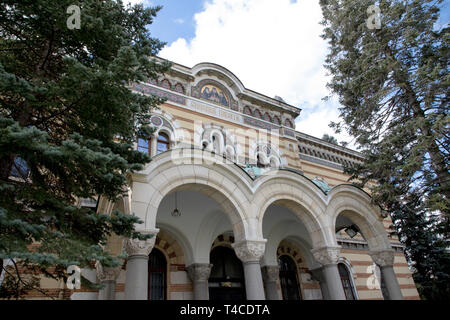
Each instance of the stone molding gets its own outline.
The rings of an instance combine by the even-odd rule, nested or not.
[[[369,253],[373,260],[377,265],[381,267],[388,266],[393,266],[395,255],[395,251],[392,249],[388,250],[382,250],[369,252]]]
[[[122,266],[114,267],[103,267],[101,263],[98,260],[95,265],[97,277],[100,281],[100,282],[111,281],[116,281],[119,276],[122,269]]]
[[[152,250],[154,246],[156,238],[156,236],[159,231],[160,230],[153,230],[155,231],[150,231],[142,232],[140,233],[153,234],[152,238],[145,240],[140,240],[135,238],[131,239],[129,238],[124,240],[123,243],[123,247],[125,251],[129,256],[140,255],[148,256]]]
[[[194,263],[194,264],[189,265],[186,269],[188,273],[189,277],[193,282],[198,281],[207,281],[209,278],[211,270],[213,265],[211,264],[198,263]]]
[[[264,253],[265,249],[265,244],[267,240],[244,240],[237,243],[232,244],[238,258],[244,263],[249,262],[259,262]]]
[[[340,246],[338,247],[325,247],[314,249],[311,250],[312,253],[316,261],[322,265],[338,264],[338,261],[341,248]]]

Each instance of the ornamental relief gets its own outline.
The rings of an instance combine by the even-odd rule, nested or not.
[[[219,82],[211,79],[205,79],[200,81],[197,85],[192,87],[191,94],[194,97],[200,99],[205,100],[224,106],[233,110],[238,111],[238,102],[232,98],[231,94],[226,87]]]

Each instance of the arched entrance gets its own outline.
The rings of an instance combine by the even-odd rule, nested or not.
[[[154,248],[149,256],[148,267],[148,300],[163,300],[167,299],[167,262],[165,257],[163,253],[158,249]]]
[[[292,258],[286,255],[281,255],[278,260],[280,271],[279,276],[282,294],[283,300],[301,300],[301,295],[299,289],[299,284],[296,264],[292,259]]]
[[[246,300],[244,273],[242,263],[237,257],[233,249],[222,246],[218,246],[211,251],[210,256],[210,261],[213,266],[210,274],[209,283],[209,296],[210,300]]]

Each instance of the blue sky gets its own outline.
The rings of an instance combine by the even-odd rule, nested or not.
[[[322,17],[318,0],[130,0],[128,2],[154,6],[159,5],[164,6],[150,28],[152,36],[166,42],[166,47],[160,52],[160,56],[189,67],[201,62],[213,62],[221,65],[233,72],[242,82],[245,87],[269,96],[279,95],[287,102],[302,109],[302,113],[296,122],[296,130],[321,138],[324,133],[338,137],[338,141],[347,141],[354,148],[352,138],[344,133],[337,135],[327,126],[332,121],[339,121],[338,102],[336,97],[326,102],[321,100],[330,93],[326,87],[329,77],[323,65],[327,50],[327,44],[320,36],[323,27],[319,24]],[[444,25],[450,21],[450,0],[443,2],[443,10],[438,25]]]
[[[164,7],[159,13],[155,21],[151,27],[151,32],[153,36],[168,43],[172,43],[179,38],[192,39],[195,34],[195,27],[194,14],[201,11],[205,0],[153,0],[144,2],[146,4],[150,3],[153,6],[160,5]]]

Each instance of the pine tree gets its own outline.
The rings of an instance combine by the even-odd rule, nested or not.
[[[326,134],[325,133],[322,137],[322,140],[324,140],[330,143],[335,144],[337,145],[338,143],[337,139],[334,137],[330,135]]]
[[[150,36],[147,26],[152,23],[161,7],[145,8],[141,5],[124,6],[122,1],[74,0],[4,0],[0,6],[0,239],[0,259],[12,259],[21,265],[16,269],[19,280],[21,269],[37,270],[57,278],[65,278],[68,265],[90,266],[93,261],[99,261],[105,266],[117,266],[120,260],[101,248],[110,234],[143,239],[148,237],[135,231],[135,223],[141,223],[135,216],[116,211],[110,215],[75,206],[76,200],[82,198],[94,198],[100,194],[114,202],[122,196],[127,185],[127,175],[142,168],[151,158],[133,149],[133,144],[139,135],[150,134],[149,123],[151,109],[164,101],[159,98],[137,94],[130,90],[129,84],[155,77],[169,69],[169,64],[154,57],[165,44]],[[78,29],[70,20],[72,12],[67,10],[73,4],[80,8],[80,24]],[[47,273],[51,266],[55,271]]]
[[[323,13],[324,37],[329,42],[330,50],[326,60],[326,66],[332,76],[329,87],[340,98],[340,113],[342,122],[330,124],[338,132],[345,129],[354,137],[365,157],[365,163],[345,170],[362,186],[372,180],[379,182],[372,188],[373,201],[390,212],[400,238],[406,246],[406,254],[415,271],[414,278],[419,285],[419,291],[424,299],[448,299],[450,295],[445,285],[449,279],[449,208],[450,186],[449,161],[449,127],[448,90],[450,79],[448,70],[449,62],[449,27],[436,27],[442,1],[422,0],[393,1],[345,0],[320,0]]]

